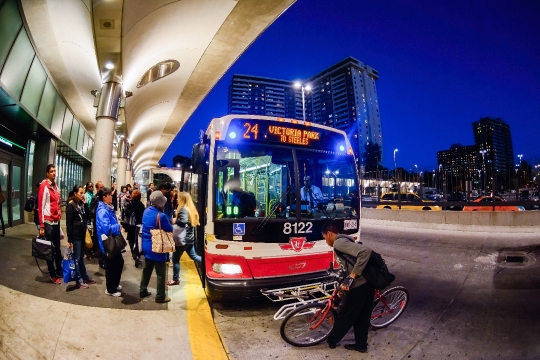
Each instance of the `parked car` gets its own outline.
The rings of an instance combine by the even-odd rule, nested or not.
[[[475,203],[481,203],[486,205],[495,203],[495,211],[525,211],[525,207],[521,206],[508,205],[500,204],[507,202],[502,197],[496,196],[493,197],[489,196],[482,196],[472,201]],[[462,211],[493,211],[493,206],[476,206],[464,206]]]
[[[443,210],[441,206],[426,205],[423,203],[428,201],[421,199],[419,195],[414,193],[403,193],[389,192],[382,195],[380,199],[381,203],[377,207],[377,209],[399,209],[398,202],[398,195],[400,195],[400,201],[401,209],[408,210],[429,210],[438,211]]]

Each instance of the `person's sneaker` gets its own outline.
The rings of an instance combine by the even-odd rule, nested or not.
[[[148,292],[148,291],[144,293],[140,293],[140,298],[145,298],[150,296],[151,294],[151,292]]]
[[[93,279],[89,278],[89,279],[84,280],[84,284],[88,284],[88,285],[92,284],[96,284],[96,281]]]
[[[178,280],[169,280],[167,283],[168,286],[172,286],[179,285],[180,283],[180,281]]]
[[[88,289],[89,287],[86,283],[82,282],[83,283],[77,283],[76,286],[78,289]]]
[[[158,299],[160,300],[156,299],[155,302],[158,303],[167,303],[171,301],[172,300],[168,297],[167,297],[163,299]]]
[[[111,296],[115,297],[119,297],[121,296],[121,292],[118,292],[110,293],[106,290],[105,289],[105,294]]]
[[[118,285],[117,288],[118,291],[121,291],[122,290],[122,286],[120,285]]]
[[[358,351],[362,353],[366,353],[367,351],[367,344],[363,345],[363,346],[355,344],[348,344],[344,346],[344,347],[349,350],[353,350]]]
[[[61,279],[55,276],[51,276],[50,279],[54,284],[60,285],[61,283]]]

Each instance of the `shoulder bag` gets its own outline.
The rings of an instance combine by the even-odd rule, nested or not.
[[[173,232],[167,232],[161,229],[160,214],[158,213],[156,220],[157,228],[150,230],[152,243],[152,252],[157,253],[167,253],[175,251],[175,243],[173,240]]]
[[[43,271],[40,266],[37,259],[41,259],[49,261],[53,261],[53,250],[54,246],[53,246],[52,242],[40,237],[32,237],[32,255],[35,259],[37,265],[39,269],[43,274],[47,274],[49,271]]]
[[[175,243],[176,246],[182,246],[186,245],[185,239],[186,235],[186,227],[181,227],[175,224],[173,226],[173,239]]]
[[[109,235],[106,239],[102,240],[103,245],[105,252],[106,258],[110,259],[122,253],[122,252],[127,245],[127,242],[121,234],[116,235]]]

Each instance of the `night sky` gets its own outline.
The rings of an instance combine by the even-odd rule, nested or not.
[[[540,1],[501,0],[471,1],[298,0],[255,41],[216,85],[179,133],[160,161],[170,166],[174,155],[191,156],[191,145],[198,140],[199,129],[206,129],[211,118],[226,115],[228,87],[234,74],[244,74],[290,80],[305,79],[350,56],[378,70],[380,78],[376,83],[380,108],[383,145],[384,167],[393,168],[393,151],[397,148],[397,166],[410,170],[417,163],[418,169],[431,170],[437,167],[437,151],[449,149],[451,144],[474,145],[472,122],[486,116],[500,117],[510,125],[516,162],[520,153],[531,165],[540,164],[540,14]]]

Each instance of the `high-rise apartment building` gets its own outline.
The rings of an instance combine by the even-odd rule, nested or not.
[[[500,118],[492,118],[486,117],[472,123],[475,143],[479,148],[479,151],[485,151],[483,162],[492,162],[495,170],[500,171],[512,171],[514,164],[513,148],[511,134],[509,125]]]
[[[229,89],[228,110],[230,114],[246,114],[276,116],[281,117],[302,119],[302,107],[301,90],[296,89],[293,82],[289,81],[245,75],[234,75]]]
[[[316,123],[340,129],[347,133],[357,157],[360,157],[367,143],[375,143],[379,145],[382,153],[382,135],[379,108],[375,81],[379,78],[376,70],[351,57],[338,63],[305,80],[304,86],[312,88],[304,92],[305,100],[306,120]],[[294,87],[295,81],[290,81],[244,75],[234,75],[229,90],[228,110],[232,114],[253,114],[279,116],[299,119],[303,119],[302,89]]]
[[[307,80],[307,82],[311,87],[310,95],[307,99],[307,116],[311,121],[343,130],[348,134],[357,156],[361,155],[366,144],[375,143],[379,145],[382,153],[382,137],[379,107],[375,81],[379,78],[376,70],[351,57],[350,57],[324,70]]]

